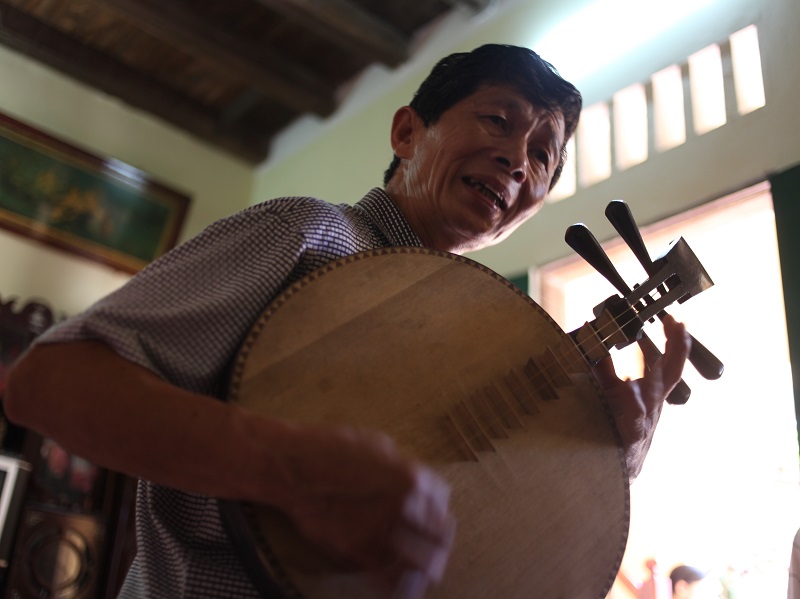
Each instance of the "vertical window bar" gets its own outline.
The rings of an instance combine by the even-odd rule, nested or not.
[[[683,88],[683,99],[685,118],[685,140],[697,134],[695,124],[696,118],[694,112],[694,105],[692,99],[692,90],[689,63],[684,63],[680,66],[681,80]]]
[[[727,122],[733,119],[739,114],[737,104],[737,96],[735,88],[731,50],[729,42],[719,43],[721,64],[723,79],[724,101]]]
[[[616,118],[613,100],[613,96],[607,105],[608,119],[608,176],[610,177],[618,172],[616,157],[618,149],[618,145],[616,126]]]
[[[649,80],[644,86],[646,108],[647,126],[647,156],[650,157],[656,153],[656,125],[655,104],[652,80]]]

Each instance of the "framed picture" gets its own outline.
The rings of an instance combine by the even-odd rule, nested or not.
[[[133,274],[175,245],[190,203],[189,197],[154,181],[138,169],[112,159],[100,158],[0,113],[0,227],[67,251]]]

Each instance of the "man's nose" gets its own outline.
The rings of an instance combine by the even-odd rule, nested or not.
[[[518,140],[510,140],[499,149],[495,158],[498,163],[500,163],[509,172],[516,182],[521,183],[525,180],[528,170],[528,164],[527,147]]]

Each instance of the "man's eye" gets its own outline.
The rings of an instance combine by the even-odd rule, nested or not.
[[[502,127],[505,127],[506,121],[504,117],[497,115],[486,115],[485,118],[495,125]]]
[[[548,152],[544,150],[533,149],[535,150],[531,150],[530,154],[534,159],[542,164],[546,168],[549,164],[550,160],[550,156]]]

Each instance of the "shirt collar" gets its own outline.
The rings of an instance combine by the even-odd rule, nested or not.
[[[378,228],[392,246],[400,246],[421,247],[422,243],[402,213],[384,190],[376,187],[371,190],[356,204],[364,213],[374,226]]]

